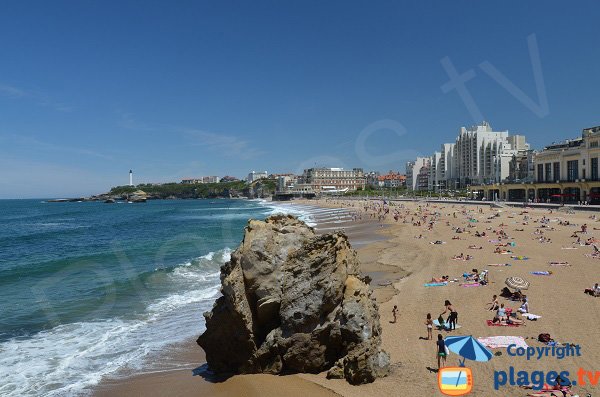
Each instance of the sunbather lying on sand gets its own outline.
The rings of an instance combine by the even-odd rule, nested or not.
[[[450,276],[446,275],[439,278],[432,277],[431,281],[430,282],[432,283],[436,283],[447,282],[449,281],[449,277]]]
[[[471,245],[467,248],[471,249],[475,249],[480,250],[484,248],[481,246]]]
[[[584,290],[584,293],[588,294],[595,297],[600,297],[600,287],[598,283],[596,283],[592,288],[588,288]]]

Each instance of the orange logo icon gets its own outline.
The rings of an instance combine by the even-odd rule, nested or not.
[[[446,367],[440,369],[438,373],[438,387],[443,394],[450,396],[461,396],[472,392],[473,382],[472,372],[470,368],[462,367]]]

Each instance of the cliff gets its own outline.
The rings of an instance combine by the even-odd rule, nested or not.
[[[293,217],[278,215],[262,221],[250,220],[246,228],[244,239],[229,261],[221,268],[222,296],[216,302],[211,312],[205,313],[206,330],[196,341],[205,351],[209,368],[218,373],[265,373],[278,374],[300,372],[317,373],[328,370],[328,377],[343,378],[353,384],[367,383],[387,374],[389,366],[389,356],[381,350],[381,331],[377,305],[368,286],[359,275],[357,255],[351,248],[346,236],[340,232],[319,236],[302,222]]]

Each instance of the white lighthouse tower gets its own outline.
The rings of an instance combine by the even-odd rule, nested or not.
[[[133,186],[133,173],[131,169],[129,172],[129,186]]]

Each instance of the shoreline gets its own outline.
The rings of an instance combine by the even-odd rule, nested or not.
[[[330,222],[317,222],[316,230],[328,231],[345,228],[361,262],[361,272],[374,275],[371,287],[378,302],[384,349],[391,355],[391,375],[366,385],[353,386],[342,380],[327,380],[324,374],[302,374],[283,376],[259,375],[237,375],[203,393],[209,396],[233,395],[256,396],[267,394],[293,396],[299,384],[312,395],[332,396],[339,395],[352,397],[395,394],[400,390],[407,395],[439,395],[433,341],[426,341],[425,315],[430,312],[435,319],[442,312],[445,298],[457,305],[461,333],[478,337],[510,335],[524,337],[529,346],[538,347],[537,334],[548,333],[558,341],[580,344],[584,353],[582,357],[557,360],[525,361],[510,357],[501,348],[492,351],[500,354],[487,363],[467,362],[475,375],[474,394],[489,396],[526,396],[528,391],[511,385],[495,390],[493,386],[494,373],[515,365],[519,370],[538,371],[570,370],[573,377],[579,367],[594,370],[600,350],[592,331],[600,318],[600,299],[583,295],[583,289],[598,281],[597,261],[586,257],[591,251],[590,246],[574,246],[572,235],[581,224],[588,223],[590,232],[586,237],[600,237],[600,221],[583,212],[572,214],[537,208],[491,208],[488,202],[477,206],[443,202],[393,202],[394,211],[399,210],[406,222],[396,221],[389,215],[381,222],[363,214],[363,220],[338,223],[338,215],[357,211],[374,202],[365,200],[330,200],[295,201],[291,206],[317,208]],[[499,294],[507,276],[520,276],[529,280],[531,285],[528,291],[532,312],[543,317],[537,321],[528,321],[521,327],[488,327],[485,322],[495,315],[484,307],[493,294]],[[165,394],[187,396],[185,387],[179,383],[192,380],[188,370],[187,375],[180,373],[178,378],[153,375],[127,380],[119,386],[120,394],[137,395],[158,395]],[[489,270],[490,284],[479,288],[462,288],[458,282],[435,288],[423,287],[431,278],[449,274],[451,279],[459,279],[473,268]],[[497,230],[505,231],[516,244],[512,249],[515,254],[531,257],[530,261],[517,261],[509,256],[494,254]],[[435,213],[439,216],[432,230],[412,222]],[[473,261],[452,261],[451,256],[462,252],[472,255]],[[589,386],[577,386],[574,392],[584,395],[595,390]],[[400,319],[392,324],[391,308],[398,304]],[[549,261],[569,261],[569,267],[551,267]],[[540,270],[552,270],[551,276],[541,277],[530,274]],[[152,383],[155,394],[135,393]],[[451,355],[447,365],[455,365],[459,356]],[[541,233],[552,240],[552,244],[539,241]],[[514,308],[518,304],[500,298],[500,302]],[[486,231],[489,237],[475,237],[475,231]],[[508,263],[510,267],[488,267],[492,264]],[[446,245],[431,245],[436,240],[443,240]],[[195,393],[205,386],[193,381],[196,385]],[[482,246],[480,250],[470,250],[469,245]],[[444,336],[453,334],[434,330],[434,338],[439,332]],[[539,222],[548,218],[546,229]],[[462,234],[455,234],[457,226],[463,230]],[[567,226],[558,222],[569,221]]]
[[[296,374],[278,376],[262,374],[237,375],[221,382],[214,382],[202,376],[205,363],[204,352],[196,343],[194,338],[172,346],[159,354],[155,359],[165,359],[171,364],[180,363],[187,368],[168,368],[164,370],[138,374],[121,371],[116,376],[103,379],[90,390],[93,397],[108,397],[117,395],[140,396],[166,395],[189,396],[199,394],[209,396],[222,396],[241,395],[251,397],[269,395],[279,395],[283,389],[286,396],[305,397],[307,392],[312,396],[321,397],[331,397],[340,395],[324,386]],[[373,278],[371,283],[378,303],[390,300],[397,292],[393,286],[393,281],[401,279],[396,268],[377,263],[377,253],[388,240],[386,227],[373,220],[352,221],[347,215],[351,212],[347,209],[334,209],[330,207],[307,202],[298,211],[312,211],[310,218],[314,225],[315,231],[320,234],[341,230],[347,233],[352,246],[358,253],[361,265],[361,271]],[[269,203],[276,207],[278,203]]]

